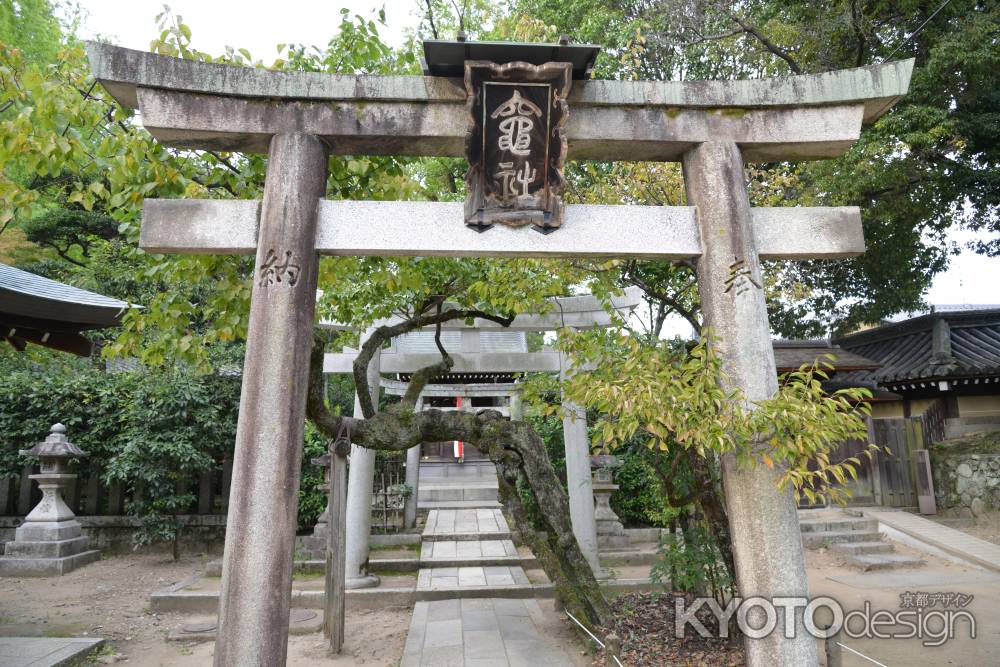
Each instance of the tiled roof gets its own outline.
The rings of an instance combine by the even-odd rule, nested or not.
[[[77,329],[118,325],[122,312],[132,307],[128,303],[46,278],[0,263],[0,316],[6,315],[15,317],[75,324]]]
[[[827,362],[833,365],[838,375],[851,371],[875,369],[879,367],[879,363],[863,356],[841,348],[824,339],[815,340],[774,340],[773,344],[776,366],[779,374],[796,370],[804,364],[813,364],[817,359],[821,362]],[[826,355],[832,355],[834,359],[828,359]]]
[[[938,312],[836,338],[835,342],[851,352],[865,356],[882,363],[877,370],[853,372],[850,378],[873,381],[885,385],[911,380],[941,380],[1000,374],[1000,308],[969,311],[954,311]]]

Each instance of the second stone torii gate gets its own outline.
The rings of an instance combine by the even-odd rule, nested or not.
[[[729,383],[752,401],[769,398],[777,388],[759,260],[846,257],[865,251],[858,208],[750,209],[743,162],[825,158],[840,154],[858,139],[862,124],[876,119],[907,91],[913,60],[859,69],[757,81],[665,82],[577,81],[568,99],[572,110],[566,129],[570,159],[682,161],[689,207],[566,206],[561,230],[543,237],[528,229],[498,227],[481,234],[465,227],[462,204],[324,201],[328,153],[461,156],[468,125],[465,90],[460,81],[439,77],[380,77],[268,71],[181,60],[99,44],[87,45],[94,77],[124,106],[140,108],[144,127],[167,146],[270,154],[263,201],[146,201],[140,243],[148,251],[170,253],[254,253],[256,258],[224,561],[215,665],[275,665],[285,663],[295,525],[311,329],[314,324],[317,254],[530,257],[628,257],[695,260],[705,324],[715,331]],[[723,457],[723,472],[739,590],[742,597],[809,594],[792,490],[777,490],[777,472],[764,466],[738,468],[733,457]],[[778,632],[746,644],[750,666],[817,664],[816,644],[797,616],[793,638]]]
[[[566,356],[549,348],[538,352],[484,351],[481,337],[484,332],[553,332],[564,328],[579,329],[605,328],[613,325],[613,318],[600,300],[591,295],[548,298],[547,311],[519,314],[507,328],[489,320],[477,319],[470,324],[459,321],[444,322],[441,328],[445,333],[458,332],[457,347],[448,350],[454,362],[452,373],[507,373],[532,372],[563,373],[570,368]],[[590,448],[585,411],[570,403],[565,403],[564,440],[571,519],[578,544],[595,574],[600,573],[594,505],[590,471]],[[368,557],[374,452],[354,450],[348,492],[346,550],[346,582],[348,589],[377,585],[377,579],[361,570]],[[369,366],[372,387],[380,373],[409,374],[434,363],[441,358],[437,350],[425,353],[402,350],[397,341],[374,356]],[[345,350],[339,353],[327,353],[324,358],[324,373],[352,374],[357,351]],[[641,290],[629,287],[621,296],[612,297],[606,306],[621,317],[626,317],[641,303]],[[320,325],[333,330],[349,329],[342,324],[326,322]],[[390,326],[400,323],[399,317],[378,323]],[[408,457],[407,474],[418,461]]]

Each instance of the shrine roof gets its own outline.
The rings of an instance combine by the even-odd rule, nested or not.
[[[118,326],[125,311],[135,306],[119,300],[53,280],[0,263],[0,333],[16,348],[23,349],[26,341],[84,356],[90,355],[92,344],[78,332],[91,329]]]
[[[126,302],[43,277],[5,264],[0,263],[0,317],[11,315],[35,318],[65,324],[78,329],[98,328],[118,325],[124,311],[132,307]]]
[[[489,41],[423,40],[424,56],[422,60],[424,74],[430,76],[464,77],[464,61],[471,60],[491,61],[499,63],[510,62],[524,62],[534,65],[540,65],[550,62],[568,62],[572,64],[572,79],[581,80],[589,78],[601,46],[585,44],[559,44]]]
[[[810,365],[815,362],[830,363],[838,375],[852,371],[877,369],[881,366],[879,362],[847,350],[824,339],[812,340],[774,340],[772,344],[774,352],[776,368],[780,374],[798,370],[804,364]],[[828,358],[827,355],[832,355],[833,359]]]
[[[946,380],[1000,375],[1000,308],[987,308],[978,310],[937,312],[839,337],[834,342],[853,352],[880,361],[880,369],[850,374],[852,378],[871,381],[890,387],[915,380]]]
[[[137,88],[152,88],[231,97],[321,101],[414,102],[464,103],[466,96],[462,79],[445,77],[353,75],[269,70],[179,59],[90,41],[86,46],[94,77],[125,107],[138,107]],[[864,103],[864,121],[871,124],[907,92],[914,62],[911,58],[866,67],[803,75],[746,80],[678,81],[639,81],[587,80],[574,82],[569,99],[571,106],[619,106],[700,108],[704,109],[829,106]]]

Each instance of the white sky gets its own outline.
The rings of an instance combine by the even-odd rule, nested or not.
[[[167,0],[170,7],[192,30],[194,48],[220,55],[227,45],[247,48],[253,57],[269,62],[278,56],[275,46],[279,43],[296,43],[325,45],[333,35],[341,19],[340,8],[347,7],[353,12],[374,17],[379,8],[385,7],[388,26],[381,36],[392,46],[402,45],[406,30],[415,28],[420,19],[417,0],[280,0],[274,3],[255,0]],[[105,36],[121,46],[148,51],[150,41],[157,36],[155,16],[162,11],[164,0],[78,0],[86,15],[81,32],[82,37]],[[952,259],[948,271],[936,276],[926,298],[932,304],[1000,303],[1000,258],[988,258],[966,250]],[[977,237],[969,232],[958,231],[950,236],[960,246]]]

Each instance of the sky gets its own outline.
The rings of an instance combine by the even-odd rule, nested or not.
[[[415,29],[420,20],[416,0],[357,0],[353,1],[313,0],[168,0],[170,7],[192,30],[194,48],[219,55],[229,46],[247,48],[254,58],[269,62],[278,56],[277,43],[327,44],[340,22],[341,9],[345,7],[358,14],[375,17],[379,8],[386,8],[387,28],[380,32],[387,43],[397,47],[404,43],[407,31]],[[82,37],[103,36],[122,46],[148,51],[150,41],[157,35],[155,18],[163,9],[164,0],[78,0],[85,14],[81,32]],[[925,300],[932,304],[969,304],[1000,303],[1000,258],[986,258],[967,249],[951,260],[948,270],[936,276]],[[960,230],[951,234],[950,241],[961,247],[978,237],[972,233]]]

